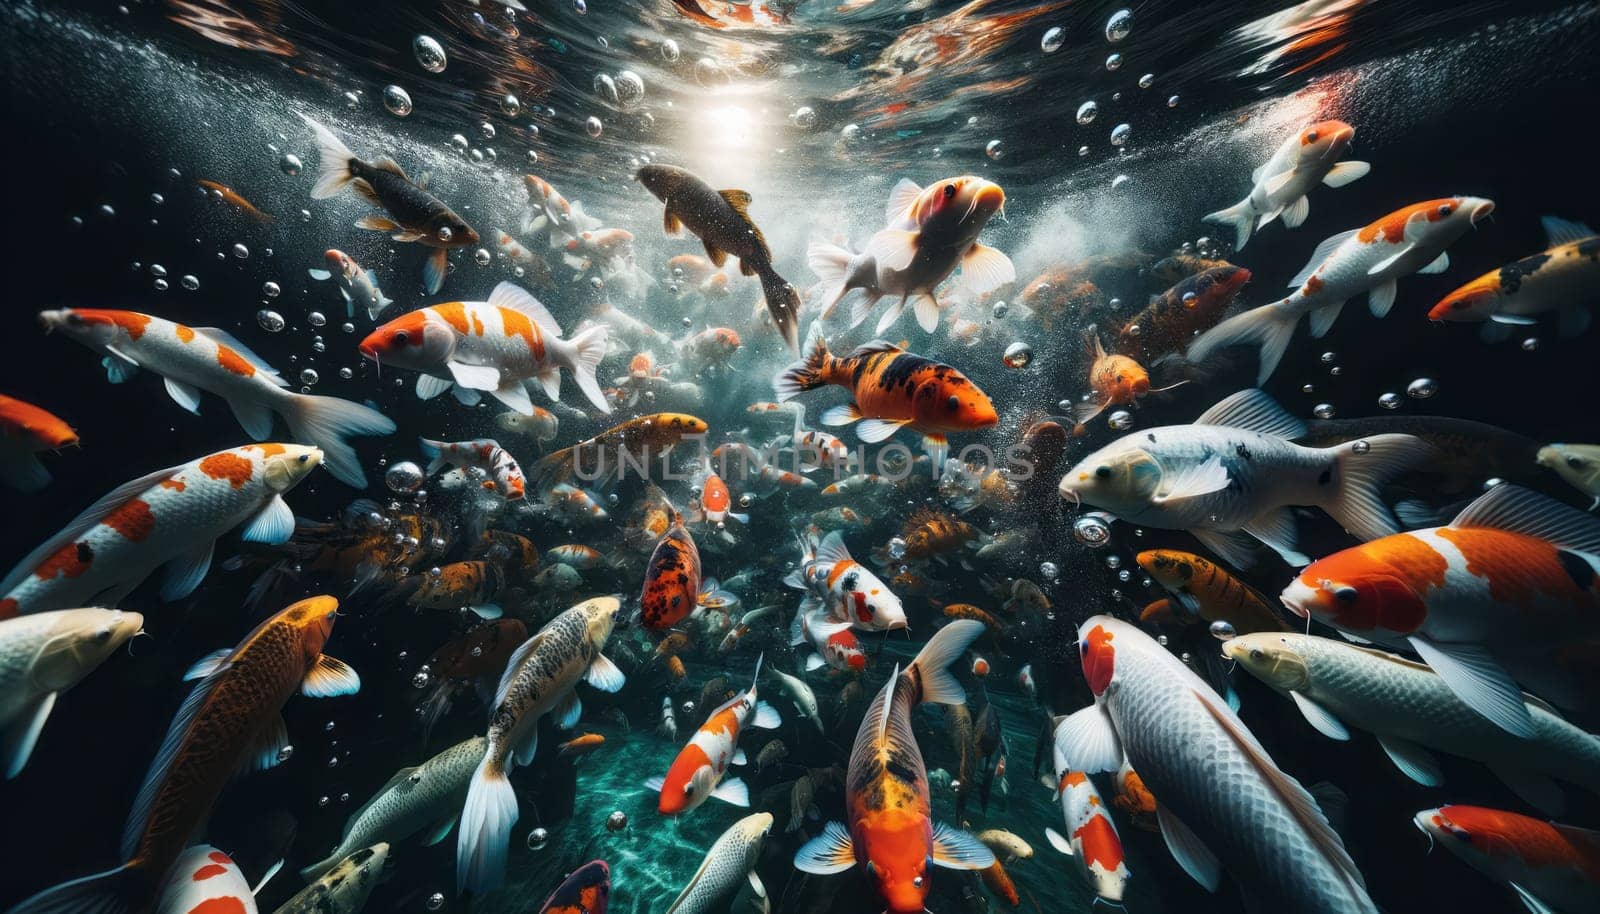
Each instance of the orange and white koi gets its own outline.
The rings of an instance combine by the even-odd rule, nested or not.
[[[525,382],[536,380],[553,402],[560,399],[560,368],[569,371],[589,401],[604,413],[611,410],[596,380],[595,369],[607,353],[608,329],[603,325],[594,325],[568,340],[562,338],[563,331],[539,300],[513,283],[503,282],[496,286],[486,302],[450,302],[416,310],[376,328],[359,345],[360,353],[375,362],[421,372],[416,387],[419,398],[430,399],[454,387],[456,398],[468,405],[476,405],[480,391],[490,393],[508,407],[528,416],[533,412]]]
[[[0,480],[18,491],[35,492],[49,484],[52,477],[36,454],[43,451],[54,451],[79,444],[79,436],[67,423],[46,410],[27,402],[0,394]]]
[[[572,204],[548,182],[534,175],[524,175],[523,182],[529,198],[520,227],[523,234],[536,234],[548,231],[552,248],[561,248],[565,240],[598,226],[598,221],[584,214],[580,204]]]
[[[444,442],[419,437],[419,443],[425,457],[430,460],[424,474],[431,476],[448,466],[465,470],[471,468],[482,472],[487,477],[482,487],[495,491],[507,500],[520,500],[526,495],[526,480],[522,470],[514,458],[493,439],[479,439],[456,442]]]
[[[673,343],[679,360],[678,367],[685,376],[693,377],[709,370],[725,370],[735,353],[741,348],[742,342],[737,332],[727,327],[709,328]]]
[[[275,544],[287,542],[294,530],[294,514],[282,497],[322,462],[322,453],[313,447],[265,443],[224,450],[181,465],[155,471],[119,486],[78,515],[68,525],[30,553],[0,581],[0,619],[21,614],[94,605],[118,605],[159,566],[168,565],[160,597],[171,602],[193,592],[209,570],[216,539],[242,523],[245,541]]]
[[[756,624],[773,615],[779,608],[775,605],[770,605],[752,610],[744,614],[729,630],[719,645],[718,649],[719,653],[725,654],[733,652]]]
[[[722,526],[730,518],[737,521],[742,525],[748,526],[750,521],[748,513],[732,511],[732,497],[726,482],[713,471],[708,458],[703,462],[696,484],[701,489],[695,507],[691,512],[691,519]]]
[[[1249,195],[1237,205],[1203,216],[1203,221],[1234,229],[1234,250],[1242,250],[1253,231],[1265,226],[1281,215],[1284,225],[1291,229],[1299,227],[1309,215],[1308,193],[1320,183],[1332,188],[1342,187],[1370,173],[1370,164],[1358,161],[1338,161],[1351,145],[1356,129],[1341,121],[1329,120],[1312,124],[1284,140],[1269,160],[1252,173],[1253,186]]]
[[[356,435],[388,435],[396,429],[393,422],[375,410],[340,398],[294,393],[280,374],[226,331],[215,328],[194,328],[137,312],[90,309],[62,309],[39,314],[47,331],[59,331],[102,355],[102,363],[112,384],[126,382],[142,367],[162,377],[168,394],[183,408],[198,415],[202,390],[222,397],[251,438],[263,442],[271,433],[273,412],[285,418],[294,440],[320,447],[328,470],[341,481],[361,489],[367,482],[357,455],[345,438]]]
[[[608,517],[608,513],[593,494],[586,490],[564,482],[553,486],[541,496],[543,503],[555,509],[560,516],[568,518],[592,520],[598,521]]]
[[[1331,236],[1318,246],[1306,266],[1290,282],[1291,294],[1278,302],[1255,308],[1224,321],[1199,337],[1188,347],[1188,361],[1199,362],[1226,346],[1249,344],[1259,348],[1258,383],[1264,383],[1277,367],[1301,317],[1309,314],[1312,337],[1320,338],[1326,334],[1349,299],[1366,293],[1373,316],[1385,317],[1395,301],[1398,279],[1415,273],[1430,274],[1443,272],[1450,265],[1446,247],[1493,212],[1494,202],[1479,197],[1451,197],[1420,202],[1395,211],[1365,226]]]
[[[225,912],[229,914],[254,914],[258,911],[253,889],[231,857],[211,845],[198,845],[188,848],[176,861],[161,892],[156,908],[157,914],[207,914]]]
[[[1120,839],[1107,807],[1092,780],[1082,771],[1066,770],[1058,754],[1056,758],[1057,791],[1061,804],[1066,830],[1065,836],[1047,827],[1046,838],[1059,853],[1075,857],[1099,898],[1117,905],[1121,903],[1129,876]]]
[[[1533,738],[1536,729],[1517,682],[1561,705],[1581,707],[1587,697],[1560,662],[1563,647],[1600,638],[1600,519],[1528,490],[1504,483],[1474,501],[1447,526],[1416,530],[1371,541],[1312,563],[1281,593],[1282,602],[1300,617],[1317,619],[1359,639],[1417,652],[1464,703],[1514,735]]]
[[[1433,321],[1487,321],[1482,336],[1491,343],[1507,339],[1514,327],[1535,324],[1535,315],[1559,311],[1558,332],[1561,337],[1575,336],[1587,330],[1593,318],[1592,304],[1600,294],[1600,233],[1583,224],[1546,215],[1542,221],[1550,246],[1546,251],[1523,258],[1485,274],[1449,293],[1428,312]]]
[[[587,272],[591,269],[597,269],[603,274],[610,274],[627,265],[631,265],[634,258],[633,245],[634,237],[632,233],[619,228],[603,228],[580,232],[566,241],[563,255],[566,263],[574,269]]]
[[[1418,812],[1413,821],[1425,834],[1495,882],[1509,886],[1530,912],[1600,910],[1600,832],[1496,809],[1461,805],[1450,805]]]
[[[924,701],[958,706],[965,702],[965,691],[948,668],[983,631],[981,623],[960,619],[939,630],[903,672],[898,666],[865,714],[851,752],[845,784],[848,823],[828,822],[822,834],[806,843],[795,855],[795,868],[816,875],[834,874],[861,863],[875,882],[890,911],[900,914],[922,914],[930,888],[933,866],[973,871],[989,868],[997,859],[988,847],[966,832],[932,821],[927,768],[911,727],[911,709]]]
[[[853,631],[851,621],[833,619],[821,608],[808,612],[796,612],[791,624],[790,641],[792,646],[809,645],[814,652],[808,655],[803,665],[805,671],[809,672],[825,665],[840,672],[861,672],[866,668],[867,656]]]
[[[539,406],[532,406],[532,413],[527,415],[514,411],[501,413],[495,417],[496,425],[503,430],[525,436],[540,444],[545,444],[556,439],[560,425],[558,417],[551,411]]]
[[[734,697],[713,711],[687,744],[678,754],[664,777],[653,777],[646,781],[646,787],[659,793],[658,812],[663,815],[676,815],[689,812],[711,797],[743,808],[750,805],[748,786],[739,778],[724,778],[729,765],[747,765],[746,754],[736,746],[741,729],[747,725],[767,729],[775,729],[782,725],[777,711],[758,697],[757,689],[763,657],[758,657],[750,688]]]
[[[592,547],[581,544],[566,544],[549,549],[546,554],[547,560],[553,563],[563,563],[581,570],[590,570],[602,567],[608,562],[605,555]]]
[[[330,249],[325,252],[326,269],[308,269],[308,274],[312,279],[320,281],[334,280],[347,305],[347,316],[354,317],[357,303],[362,306],[370,319],[374,319],[394,302],[385,296],[371,275],[357,264],[355,260],[337,249]]]
[[[797,611],[801,616],[821,609],[831,618],[868,631],[888,631],[907,628],[908,624],[902,602],[875,574],[852,558],[839,531],[834,531],[819,539],[814,531],[807,531],[800,540],[801,555],[799,567],[784,579],[785,584],[806,594]]]

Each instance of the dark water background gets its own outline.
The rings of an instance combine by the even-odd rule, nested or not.
[[[263,28],[233,48],[175,22],[176,4],[19,4],[4,11],[9,135],[7,358],[0,390],[55,411],[82,433],[83,449],[45,458],[57,482],[38,495],[1,494],[0,561],[10,564],[104,492],[134,475],[243,442],[243,432],[211,397],[198,420],[175,408],[150,376],[112,388],[90,352],[40,332],[32,315],[51,306],[121,307],[232,330],[290,377],[313,364],[319,393],[374,400],[402,425],[396,437],[358,442],[379,498],[378,459],[414,459],[413,438],[492,435],[491,411],[467,412],[446,398],[424,404],[361,364],[332,288],[303,279],[326,246],[342,247],[379,275],[396,308],[484,295],[507,271],[458,253],[442,299],[421,295],[419,252],[349,228],[358,204],[307,200],[313,151],[294,111],[328,120],[362,154],[390,151],[411,171],[433,170],[435,188],[482,231],[511,222],[520,171],[537,171],[609,223],[635,232],[648,270],[689,246],[664,246],[656,203],[626,178],[637,155],[694,166],[718,185],[751,188],[782,272],[805,285],[804,239],[829,222],[863,240],[895,178],[978,173],[1006,186],[1008,219],[984,233],[1029,279],[1050,258],[1138,249],[1156,256],[1209,231],[1198,218],[1245,195],[1249,170],[1309,115],[1342,117],[1359,128],[1353,157],[1373,162],[1372,174],[1343,189],[1314,191],[1306,225],[1261,231],[1235,261],[1256,271],[1245,302],[1269,301],[1320,239],[1426,197],[1474,193],[1497,201],[1494,219],[1452,246],[1449,272],[1403,280],[1395,312],[1379,323],[1354,302],[1323,342],[1299,335],[1267,389],[1298,415],[1325,401],[1345,416],[1374,415],[1379,394],[1433,377],[1440,393],[1402,411],[1479,419],[1543,441],[1595,440],[1595,333],[1563,341],[1541,325],[1538,350],[1480,344],[1470,326],[1428,324],[1426,308],[1459,283],[1543,246],[1540,215],[1600,222],[1592,121],[1597,83],[1595,9],[1556,3],[1357,3],[1325,42],[1240,74],[1294,36],[1246,42],[1233,31],[1282,7],[1272,3],[1138,3],[1133,35],[1111,48],[1100,31],[1117,4],[1076,3],[1009,25],[1037,4],[876,3],[851,14],[807,2],[788,28],[713,33],[675,16],[667,4],[590,1],[587,15],[549,3],[509,24],[497,8],[460,3],[242,4],[233,9]],[[126,809],[182,692],[177,677],[202,652],[235,642],[254,622],[238,607],[248,580],[216,569],[193,598],[165,607],[143,590],[132,599],[153,632],[61,700],[26,772],[0,789],[13,845],[0,872],[0,903],[112,863]],[[329,651],[359,668],[365,688],[355,699],[288,703],[295,758],[223,798],[209,840],[236,852],[251,877],[279,854],[292,816],[291,870],[323,856],[347,814],[395,769],[481,730],[479,711],[459,710],[424,751],[409,718],[416,664],[459,626],[454,618],[394,613],[341,620]],[[621,910],[663,910],[733,811],[714,802],[677,825],[656,819],[638,782],[665,767],[677,747],[653,737],[662,674],[643,670],[622,697],[632,734],[599,717],[609,699],[586,691],[586,725],[609,740],[576,771],[546,756],[518,778],[525,803],[513,840],[512,888],[473,910],[533,911],[563,872],[596,855],[612,860]],[[1336,744],[1312,732],[1287,703],[1239,675],[1244,717],[1285,768],[1305,783],[1331,780],[1353,797],[1345,841],[1385,911],[1511,909],[1515,902],[1447,854],[1427,856],[1410,814],[1448,801],[1521,808],[1483,767],[1444,757],[1446,788],[1428,791],[1402,779],[1367,736]],[[1114,587],[1149,600],[1051,523],[1036,559],[1060,564],[1054,629],[1011,639],[988,688],[1005,718],[1013,765],[1008,805],[970,816],[973,828],[1010,827],[1037,852],[1010,868],[1029,908],[1081,910],[1090,897],[1041,834],[1060,814],[1026,772],[1042,713],[1014,688],[1015,669],[1032,659],[1045,701],[1062,714],[1086,702],[1070,639],[1076,620],[1118,607]],[[1049,338],[1012,318],[1010,327],[972,350],[930,340],[906,321],[893,331],[968,372],[1002,408],[994,443],[1081,389],[1084,366],[1076,332]],[[768,774],[751,782],[779,817],[760,869],[781,910],[878,910],[880,902],[855,874],[803,883],[789,864],[786,778]],[[1239,911],[1232,887],[1208,897],[1174,866],[1157,836],[1120,823],[1132,873],[1130,911]],[[454,837],[431,849],[402,845],[369,910],[423,911],[427,895],[452,888]],[[738,373],[700,413],[717,429],[745,426],[744,403],[769,397],[768,376],[784,359],[770,339],[748,334]],[[708,89],[693,77],[699,56],[723,60],[734,84],[760,83],[763,95],[726,102],[751,114],[745,129],[708,134]],[[707,563],[724,578],[760,552],[790,558],[790,518],[812,507],[761,500],[749,546]],[[1140,427],[1185,421],[1253,377],[1249,364],[1139,410]],[[635,69],[649,87],[640,110],[615,110],[594,96],[594,73]],[[320,474],[289,496],[298,514],[326,518],[357,494]],[[227,183],[279,218],[270,228],[244,220],[194,191],[200,176]],[[835,752],[781,730],[797,766],[839,761],[855,730],[854,717],[829,732]],[[726,671],[735,687],[748,680],[754,653],[690,662],[689,698],[704,678]],[[443,75],[423,73],[409,51],[416,33],[439,37],[452,60]],[[1180,533],[1118,531],[1111,552],[1193,544]],[[292,329],[272,336],[254,324],[269,279]],[[941,872],[930,908],[968,910],[965,881]],[[500,153],[495,169],[469,164],[446,145],[453,132]],[[1038,356],[1026,372],[1004,370],[998,358],[1010,338],[1029,340]],[[934,712],[918,728],[932,768],[951,764]],[[382,110],[383,86],[405,85],[417,110],[403,121]],[[670,328],[679,318],[656,292],[628,309]],[[521,848],[535,803],[554,840],[539,853]],[[546,302],[569,327],[590,293],[575,288]],[[603,532],[529,531],[540,546],[606,540]],[[1595,798],[1569,791],[1568,822],[1600,823]],[[859,555],[894,534],[894,518],[850,540]],[[1342,545],[1326,520],[1306,528],[1313,553]],[[1273,594],[1289,572],[1269,562],[1249,579]],[[324,354],[310,351],[309,311],[327,313]],[[287,872],[262,893],[266,911],[297,887]],[[1069,33],[1062,51],[1041,54],[1039,35],[1058,24]],[[269,143],[305,159],[307,171],[285,176]],[[601,825],[610,808],[628,811],[631,830],[613,837]],[[1072,114],[1089,97],[1102,107],[1094,124],[1080,128]],[[797,130],[786,115],[803,104],[815,108],[816,126]],[[585,590],[637,592],[638,580],[590,581]],[[1121,154],[1105,138],[1120,121],[1135,131]],[[605,426],[563,421],[562,444]],[[930,631],[926,603],[909,598],[914,630]],[[164,264],[171,290],[154,291],[149,263]],[[607,122],[597,141],[581,125],[591,113]],[[500,112],[507,91],[523,101],[518,118]],[[955,38],[912,40],[930,22]],[[683,47],[676,65],[658,51],[668,37]],[[1068,458],[1111,438],[1103,425]],[[1542,478],[1545,491],[1576,501],[1557,479]],[[975,33],[950,23],[1000,16]],[[988,604],[970,585],[947,598]],[[1115,49],[1128,61],[1112,74],[1102,62]],[[474,132],[484,119],[497,126],[492,143]],[[1337,378],[1317,357],[1336,352]]]

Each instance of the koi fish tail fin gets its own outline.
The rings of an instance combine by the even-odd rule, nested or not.
[[[7,914],[128,914],[145,909],[160,889],[145,869],[130,863],[114,869],[69,881],[45,890],[25,900],[10,910]]]
[[[1251,345],[1258,348],[1259,356],[1258,384],[1264,384],[1274,371],[1287,348],[1299,319],[1299,315],[1279,303],[1261,306],[1228,319],[1197,338],[1189,347],[1187,357],[1191,363],[1201,362],[1220,349],[1235,345]]]
[[[1242,250],[1251,236],[1257,216],[1248,197],[1235,205],[1204,216],[1202,221],[1224,227],[1231,227],[1235,234],[1233,246],[1234,251]]]
[[[824,284],[825,292],[821,315],[824,320],[830,318],[843,298],[854,289],[872,289],[876,281],[876,268],[874,259],[868,254],[854,254],[845,248],[817,240],[809,246],[807,252],[808,265]]]
[[[824,370],[830,358],[820,321],[814,321],[809,328],[806,340],[805,355],[802,360],[791,364],[775,376],[773,383],[778,402],[787,402],[802,392],[825,385]]]
[[[499,886],[504,881],[511,830],[518,817],[517,798],[503,765],[486,757],[480,764],[471,781],[459,823],[457,855],[457,872],[458,892],[470,890],[480,894]]]
[[[396,429],[395,423],[378,411],[364,405],[335,397],[292,394],[280,410],[295,440],[314,445],[323,451],[323,463],[333,476],[348,485],[358,488],[366,488],[366,478],[355,450],[346,440],[349,436],[382,436],[392,434]]]
[[[770,264],[763,263],[754,267],[760,279],[767,308],[776,328],[784,339],[791,353],[800,354],[798,333],[799,313],[803,304],[799,291],[775,271]]]
[[[1339,468],[1336,493],[1323,506],[1348,532],[1365,542],[1400,532],[1393,514],[1380,497],[1379,488],[1401,473],[1436,456],[1436,450],[1421,438],[1405,434],[1380,434],[1348,442],[1334,449]]]
[[[966,696],[964,688],[948,669],[985,630],[984,623],[970,619],[959,619],[941,628],[920,651],[904,673],[918,684],[917,702],[930,702],[954,705],[964,703]]]
[[[335,196],[356,178],[349,165],[358,159],[330,129],[309,117],[301,115],[303,119],[314,132],[319,149],[319,161],[317,179],[310,194],[313,199],[325,199]]]
[[[611,407],[597,380],[596,373],[598,366],[609,351],[609,327],[603,324],[594,324],[574,336],[571,340],[573,355],[571,367],[574,379],[583,393],[597,409],[606,414],[611,413]]]

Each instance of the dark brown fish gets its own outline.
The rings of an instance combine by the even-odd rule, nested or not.
[[[1537,484],[1540,471],[1536,459],[1540,444],[1518,434],[1481,422],[1442,416],[1411,416],[1397,415],[1315,421],[1308,422],[1308,433],[1295,442],[1310,447],[1330,447],[1351,440],[1389,433],[1409,434],[1421,438],[1436,450],[1431,458],[1397,479],[1401,484],[1420,491],[1456,493],[1491,476],[1522,484]]]
[[[475,560],[451,563],[428,571],[420,576],[420,584],[408,599],[409,604],[418,608],[455,610],[466,606],[486,618],[499,618],[501,611],[497,603],[505,583],[505,576],[498,566],[488,562]]]
[[[1183,351],[1195,334],[1216,326],[1252,275],[1249,270],[1229,264],[1208,269],[1179,281],[1124,324],[1118,333],[1115,350],[1146,365],[1169,353]]]
[[[690,172],[673,166],[647,165],[635,172],[635,178],[664,204],[664,227],[668,235],[676,235],[683,226],[703,241],[708,258],[719,268],[730,254],[740,259],[740,271],[747,276],[759,276],[767,306],[775,325],[791,351],[798,354],[798,314],[802,301],[797,289],[773,269],[771,252],[760,230],[748,214],[751,196],[743,190],[717,190]]]
[[[534,543],[526,537],[506,530],[491,529],[483,531],[473,557],[498,565],[506,574],[508,581],[523,583],[529,582],[539,572],[540,554]]]

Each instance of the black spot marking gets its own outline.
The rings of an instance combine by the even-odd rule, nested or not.
[[[1242,459],[1248,462],[1252,459],[1252,455],[1247,445],[1241,442],[1236,445],[1235,450],[1237,455]]]
[[[1324,469],[1318,478],[1318,484],[1324,486],[1328,485],[1331,481],[1332,477],[1332,467]]]
[[[1531,276],[1546,264],[1551,258],[1548,253],[1541,253],[1526,257],[1505,266],[1499,272],[1499,280],[1502,291],[1508,293],[1516,293],[1519,289],[1523,279]]]

